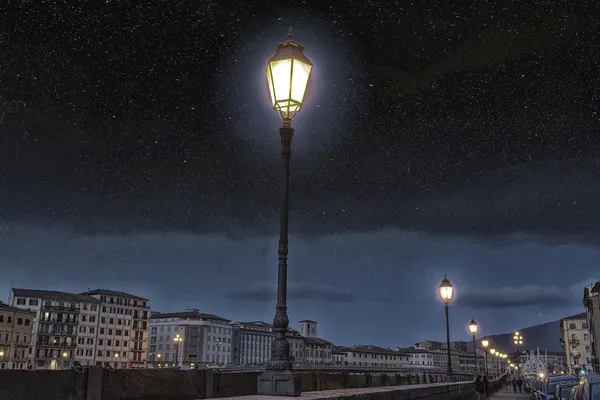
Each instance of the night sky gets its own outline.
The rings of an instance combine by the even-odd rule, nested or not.
[[[487,334],[502,333],[584,311],[580,303],[584,285],[600,278],[600,45],[598,41],[600,6],[589,0],[430,2],[322,0],[290,1],[149,1],[134,7],[131,2],[113,1],[87,8],[80,1],[10,1],[0,13],[0,296],[5,301],[11,286],[71,291],[102,287],[148,296],[154,310],[171,311],[191,307],[237,320],[271,320],[274,312],[279,199],[279,118],[270,107],[264,73],[267,61],[292,25],[314,68],[303,110],[294,122],[290,227],[289,313],[293,328],[303,318],[318,320],[320,336],[340,344],[408,345],[423,339],[445,339],[443,307],[435,291],[446,273],[458,292],[451,306],[451,339],[468,339],[466,324],[473,317]]]

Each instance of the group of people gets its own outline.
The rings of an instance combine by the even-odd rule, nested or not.
[[[489,399],[488,381],[487,376],[477,375],[475,383],[475,390],[478,398],[483,399],[485,395]],[[519,377],[513,377],[513,379],[506,379],[505,384],[506,391],[508,391],[512,383],[514,393],[522,392],[523,380]]]
[[[509,391],[510,385],[512,384],[514,394],[515,393],[517,393],[517,388],[519,393],[523,392],[522,391],[523,381],[520,377],[516,378],[512,377],[514,379],[510,380],[507,379],[505,383],[506,391]]]

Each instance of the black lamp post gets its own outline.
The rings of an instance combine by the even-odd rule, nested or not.
[[[468,327],[469,331],[472,335],[473,344],[474,350],[473,348],[474,366],[474,372],[476,376],[478,372],[477,362],[476,343],[476,335],[478,331],[478,326],[476,322],[472,319],[469,324]]]
[[[452,373],[451,350],[450,345],[449,320],[449,303],[453,296],[453,287],[450,282],[445,275],[444,279],[440,285],[439,290],[439,294],[441,298],[445,304],[446,332],[447,340],[447,355],[448,359],[447,364],[447,374],[451,377]]]
[[[294,130],[291,126],[291,122],[295,117],[297,112],[301,110],[306,89],[312,69],[312,64],[303,53],[304,48],[293,41],[293,32],[290,26],[286,41],[277,45],[275,55],[269,60],[266,72],[268,86],[273,107],[278,113],[283,122],[280,133],[282,147],[281,151],[282,167],[282,185],[278,255],[277,303],[273,324],[273,330],[275,334],[271,358],[267,365],[265,373],[261,374],[258,379],[258,395],[293,396],[300,396],[299,380],[294,377],[292,370],[293,363],[290,355],[290,348],[286,336],[288,330],[289,322],[287,311],[287,279],[288,233],[289,181],[291,146]]]
[[[488,376],[487,357],[487,353],[489,344],[489,340],[487,338],[483,338],[481,342],[484,349],[484,375]]]

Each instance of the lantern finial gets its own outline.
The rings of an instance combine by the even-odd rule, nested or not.
[[[288,42],[289,42],[293,41],[294,37],[294,33],[292,28],[290,25],[286,38]]]

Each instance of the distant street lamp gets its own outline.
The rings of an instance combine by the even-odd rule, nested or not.
[[[481,342],[484,349],[484,375],[486,375],[488,374],[487,369],[488,371],[487,364],[487,350],[489,345],[489,341],[487,338],[483,338]]]
[[[513,343],[516,347],[517,357],[517,365],[520,366],[520,347],[523,343],[523,336],[519,333],[521,332],[516,331],[513,335]]]
[[[179,365],[179,346],[183,339],[180,335],[181,334],[177,333],[173,340],[174,340],[176,348],[175,364],[178,365]]]
[[[447,355],[448,359],[447,364],[447,372],[449,376],[452,374],[452,368],[451,355],[450,344],[449,321],[449,303],[452,299],[453,295],[453,287],[452,285],[445,275],[444,279],[440,285],[439,290],[439,294],[441,298],[445,304],[446,332],[447,340]]]
[[[219,360],[220,352],[222,344],[221,340],[218,340],[216,343],[217,349],[216,360],[216,364],[219,365]]]
[[[475,374],[476,376],[478,371],[477,364],[476,341],[476,335],[478,331],[478,326],[476,322],[472,319],[469,324],[468,327],[469,331],[472,335],[473,345],[474,349],[473,350],[474,364],[474,368]]]
[[[265,371],[258,379],[258,395],[296,396],[300,394],[299,382],[294,376],[292,369],[293,364],[290,355],[290,348],[286,336],[289,325],[289,320],[287,312],[287,269],[288,245],[289,181],[291,150],[291,144],[294,131],[290,124],[302,107],[312,68],[312,64],[304,54],[304,48],[293,41],[293,31],[290,26],[286,41],[277,45],[275,54],[268,62],[266,73],[272,106],[278,113],[283,122],[279,132],[281,137],[282,183],[278,261],[277,302],[273,325],[275,337],[272,347],[272,354]]]

